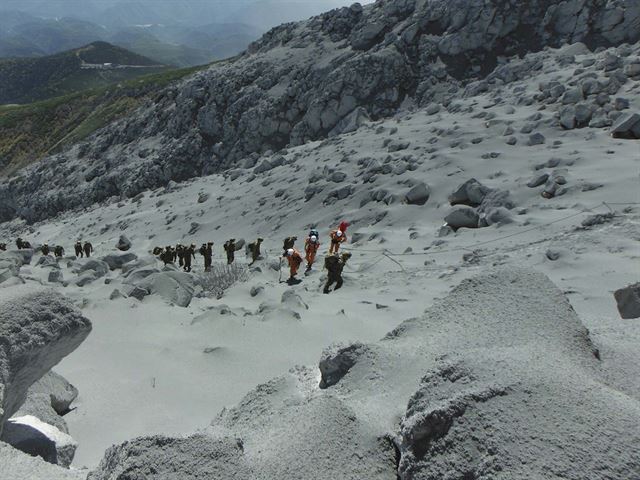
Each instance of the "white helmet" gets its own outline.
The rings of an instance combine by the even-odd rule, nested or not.
[[[292,256],[294,252],[294,250],[292,249],[288,249],[287,252],[287,256]]]
[[[338,230],[336,233],[336,236],[341,237],[342,235],[342,231]]]
[[[317,236],[313,235],[310,237],[311,241],[316,242],[317,240]]]

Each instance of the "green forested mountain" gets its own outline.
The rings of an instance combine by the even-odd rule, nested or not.
[[[42,100],[82,90],[99,87],[162,71],[170,68],[146,57],[145,57],[105,42],[95,42],[84,47],[49,56],[30,58],[17,58],[0,60],[0,104],[19,104]]]

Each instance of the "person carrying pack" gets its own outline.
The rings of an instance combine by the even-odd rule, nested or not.
[[[316,231],[312,230],[309,235],[305,241],[305,259],[307,263],[307,267],[306,270],[307,272],[311,270],[316,258],[316,256],[320,246],[319,238]]]

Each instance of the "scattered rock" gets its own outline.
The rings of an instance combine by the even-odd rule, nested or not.
[[[118,242],[116,244],[116,249],[120,250],[121,251],[128,251],[132,246],[131,242],[125,235],[121,235],[119,238]]]
[[[138,258],[136,254],[132,253],[127,253],[125,254],[113,254],[102,257],[100,260],[106,264],[110,270],[115,270],[121,268],[126,264],[136,261]]]
[[[640,114],[636,113],[621,115],[611,128],[611,134],[614,138],[629,139],[640,139]]]
[[[464,207],[455,210],[448,214],[444,219],[447,225],[451,227],[455,231],[461,228],[478,228],[479,216],[472,208]]]
[[[355,364],[359,358],[365,354],[369,350],[366,346],[359,342],[347,346],[340,344],[335,344],[325,349],[322,353],[319,365],[321,375],[320,388],[325,389],[337,384],[349,371]]]
[[[637,283],[618,290],[614,292],[614,297],[617,303],[617,307],[621,318],[626,319],[640,318],[640,283]]]
[[[430,190],[428,186],[423,182],[418,182],[405,196],[405,200],[407,204],[412,205],[424,205],[428,200],[430,196]]]

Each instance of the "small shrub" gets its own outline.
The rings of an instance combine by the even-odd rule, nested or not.
[[[202,288],[205,294],[215,295],[217,299],[222,297],[225,291],[236,283],[247,281],[249,277],[248,272],[248,266],[236,263],[230,264],[214,263],[210,272],[201,273],[197,275],[197,282]]]

